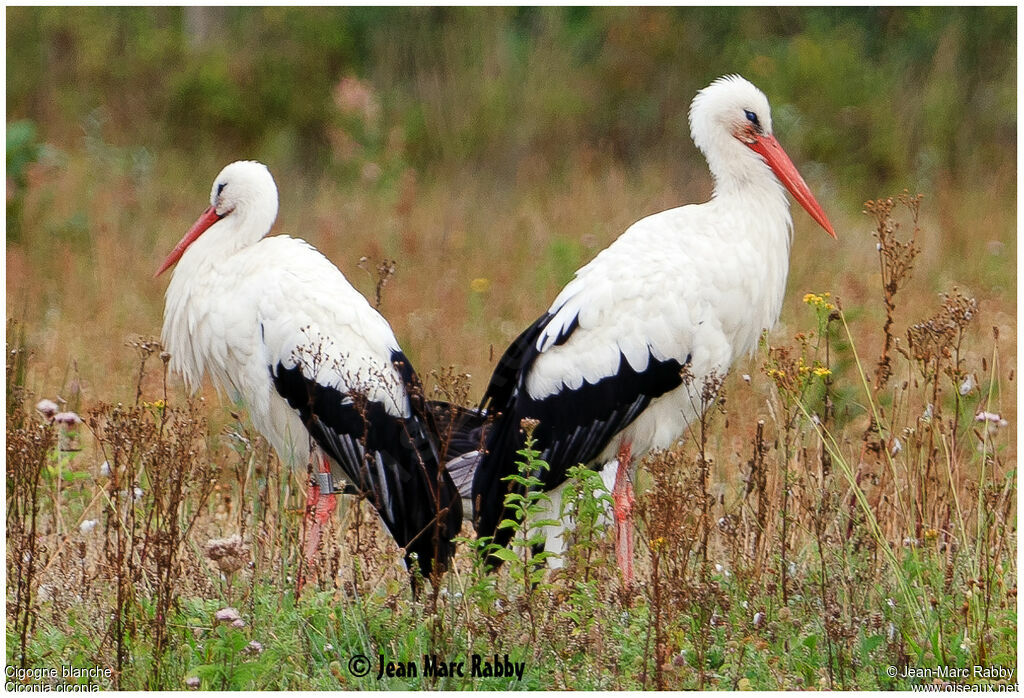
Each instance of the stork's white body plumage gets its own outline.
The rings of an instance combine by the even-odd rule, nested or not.
[[[517,338],[499,361],[482,403],[494,420],[473,482],[477,532],[503,543],[509,534],[495,526],[507,515],[502,503],[508,488],[501,479],[515,470],[516,451],[522,446],[521,419],[539,419],[535,434],[541,457],[551,468],[540,476],[549,490],[563,482],[566,470],[577,463],[618,466],[616,485],[617,520],[627,518],[631,495],[625,474],[634,456],[673,445],[702,409],[701,394],[708,377],[723,377],[735,360],[755,349],[762,331],[773,326],[780,313],[786,282],[792,226],[784,185],[829,234],[835,235],[823,212],[772,134],[768,101],[758,89],[737,75],[719,79],[697,95],[691,108],[691,134],[708,161],[716,185],[708,203],[672,209],[641,219],[579,271],[557,297],[548,312]],[[628,531],[620,528],[620,564],[624,561]]]
[[[366,494],[399,545],[406,549],[407,562],[414,553],[424,574],[429,574],[435,559],[443,566],[450,557],[462,517],[454,484],[438,462],[435,444],[423,420],[416,376],[401,351],[389,324],[324,256],[305,241],[285,236],[266,237],[277,215],[277,189],[267,167],[253,161],[228,164],[214,183],[210,206],[166,260],[157,274],[178,263],[167,291],[162,341],[170,356],[170,367],[194,390],[208,374],[216,386],[246,407],[255,426],[289,465],[304,466],[314,454],[321,469]],[[320,530],[335,505],[333,485],[310,486],[308,522],[315,532],[306,557],[310,562]]]
[[[209,374],[214,384],[248,409],[254,425],[288,464],[304,467],[310,457],[310,436],[298,412],[276,391],[269,368],[281,363],[290,369],[301,362],[318,382],[338,387],[343,393],[354,387],[367,391],[366,398],[383,403],[394,417],[409,417],[408,402],[402,380],[389,358],[400,349],[388,323],[323,255],[299,238],[272,236],[228,255],[209,253],[200,246],[209,231],[183,254],[168,289],[162,338],[165,349],[171,354],[170,369],[181,375],[189,389],[199,388],[204,374]]]
[[[537,399],[580,388],[584,381],[593,384],[617,373],[622,356],[638,374],[646,370],[650,359],[689,359],[690,373],[697,378],[653,400],[635,420],[612,438],[597,460],[604,461],[614,458],[622,441],[631,442],[636,452],[668,448],[679,438],[682,426],[692,421],[700,404],[701,377],[725,374],[736,359],[755,350],[762,331],[774,325],[780,313],[785,288],[791,226],[787,203],[779,190],[777,216],[743,216],[744,209],[727,200],[717,199],[705,205],[690,205],[657,213],[637,222],[585,267],[581,268],[547,311],[552,317],[535,342],[539,354],[526,379],[525,389]],[[575,320],[579,325],[567,342],[554,345],[559,332]],[[726,248],[730,255],[716,254]]]

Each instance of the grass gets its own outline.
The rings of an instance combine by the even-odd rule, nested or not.
[[[798,209],[789,287],[780,325],[706,397],[705,417],[673,452],[653,455],[640,472],[640,589],[623,595],[591,496],[577,498],[578,542],[564,571],[538,579],[523,545],[498,577],[483,575],[467,541],[439,596],[409,600],[396,551],[364,504],[350,503],[338,518],[321,562],[331,581],[295,600],[302,475],[284,471],[240,411],[209,390],[191,400],[164,370],[156,343],[166,281],[151,279],[155,266],[202,208],[219,156],[118,145],[99,110],[81,123],[82,143],[59,150],[37,144],[31,122],[8,127],[9,152],[19,153],[7,217],[19,224],[7,247],[8,386],[8,664],[66,663],[110,669],[108,685],[126,688],[464,688],[692,688],[905,688],[879,671],[886,665],[1008,664],[1015,651],[1016,533],[1015,244],[1011,163],[991,166],[989,186],[969,190],[950,177],[935,177],[932,197],[875,200],[865,214],[845,208],[826,180],[822,199],[841,237],[827,240]],[[345,175],[310,177],[272,161],[283,205],[275,231],[301,235],[322,249],[366,296],[378,301],[415,366],[461,403],[474,403],[497,353],[542,311],[573,272],[640,216],[708,196],[706,171],[692,149],[647,154],[638,168],[581,138],[565,144],[563,159],[505,155],[497,175],[450,152],[429,168],[408,167],[409,147],[387,138],[377,151],[351,157],[336,143]],[[354,677],[347,663],[356,653],[399,662],[497,653],[527,666],[522,682],[492,677]],[[239,535],[251,564],[228,572],[205,552],[209,541]],[[84,415],[86,423],[71,429],[47,424],[31,407],[43,396]],[[446,135],[464,113],[431,116],[438,142],[463,147]],[[447,103],[420,74],[427,113]],[[235,608],[243,627],[215,621],[224,608]],[[447,90],[467,89],[453,74],[445,77]],[[581,477],[580,488],[598,492],[601,482]]]
[[[158,331],[163,283],[150,280],[152,267],[204,203],[203,186],[184,198],[162,183],[177,175],[154,170],[142,178],[105,170],[116,186],[96,186],[93,162],[83,156],[60,170],[39,167],[26,194],[23,242],[8,248],[8,344],[8,468],[8,663],[27,667],[72,665],[110,669],[99,685],[119,688],[328,689],[908,688],[910,680],[887,677],[885,666],[1013,666],[1016,653],[1015,343],[1011,271],[998,258],[969,260],[944,299],[932,291],[952,273],[932,247],[961,228],[935,230],[928,200],[876,201],[867,217],[838,214],[839,246],[814,233],[798,211],[792,280],[782,325],[707,398],[705,416],[673,450],[646,458],[638,484],[639,591],[624,595],[615,569],[610,530],[584,514],[566,568],[537,578],[523,545],[499,575],[484,575],[467,540],[436,594],[410,599],[398,553],[363,502],[347,501],[324,542],[320,586],[295,599],[303,483],[280,465],[240,411],[212,393],[188,399],[146,336]],[[397,258],[397,271],[382,289],[382,308],[423,375],[438,366],[439,388],[473,402],[494,357],[572,273],[636,216],[700,194],[668,196],[671,170],[636,173],[606,167],[572,176],[559,187],[498,188],[467,180],[443,187],[419,182],[409,192],[350,190],[280,176],[283,206],[277,230],[308,235],[371,299],[378,290],[378,262]],[[240,535],[246,565],[226,572],[204,552],[209,540]],[[43,396],[82,413],[86,423],[70,429],[46,423],[31,407]],[[523,678],[469,676],[474,655],[523,665]],[[462,675],[423,677],[424,655],[465,663]],[[414,663],[419,674],[376,677],[380,655],[388,662]],[[369,658],[370,674],[356,677],[348,663],[358,654]],[[236,609],[240,623],[218,622],[217,611]]]
[[[888,677],[886,667],[1012,667],[1016,656],[1016,316],[1015,9],[873,8],[346,10],[11,9],[8,18],[7,412],[7,664],[19,669],[71,666],[103,673],[74,679],[123,689],[638,688],[908,688],[913,680]],[[274,232],[303,236],[323,251],[369,299],[377,299],[411,361],[449,400],[474,404],[500,351],[544,310],[572,273],[641,216],[708,196],[711,181],[688,137],[685,115],[693,93],[718,74],[737,70],[771,96],[777,131],[840,233],[832,242],[797,208],[789,286],[780,322],[757,352],[705,395],[706,415],[671,452],[650,455],[637,481],[639,587],[624,594],[598,504],[603,483],[586,470],[562,500],[580,523],[564,569],[538,578],[524,544],[496,577],[482,574],[467,526],[454,568],[434,594],[411,599],[398,552],[365,504],[346,499],[325,538],[321,583],[295,599],[305,478],[282,468],[240,409],[209,389],[190,399],[166,372],[153,337],[159,332],[166,279],[151,279],[156,266],[206,204],[209,181],[231,158],[259,157],[277,176],[283,206]],[[523,679],[469,676],[473,654],[524,665]],[[33,407],[43,397],[83,416],[83,424],[51,425]],[[423,655],[465,663],[464,671],[425,677]],[[917,186],[927,198],[876,197]],[[353,673],[356,654],[369,658],[369,676]],[[398,675],[376,678],[381,654]]]

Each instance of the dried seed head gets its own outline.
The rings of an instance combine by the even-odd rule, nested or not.
[[[205,548],[205,554],[217,567],[220,571],[226,574],[231,574],[242,568],[250,558],[250,551],[243,541],[240,535],[235,534],[227,538],[221,539],[213,539],[208,541]]]

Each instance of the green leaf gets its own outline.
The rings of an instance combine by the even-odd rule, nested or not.
[[[875,650],[883,644],[885,640],[884,636],[880,635],[872,635],[874,636],[865,637],[862,643],[862,648],[864,652],[869,653]]]
[[[513,563],[518,562],[519,559],[515,552],[507,548],[500,548],[491,552],[491,555],[503,561]]]

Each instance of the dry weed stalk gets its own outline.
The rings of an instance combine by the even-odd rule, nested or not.
[[[890,198],[864,202],[865,213],[874,217],[876,225],[874,236],[878,241],[877,246],[886,319],[883,328],[883,346],[876,366],[874,388],[877,393],[888,381],[892,372],[892,362],[891,351],[894,345],[894,335],[893,331],[896,294],[910,278],[914,260],[919,252],[917,241],[919,230],[918,222],[923,195],[911,196],[905,191],[895,199]],[[902,241],[896,237],[901,226],[893,217],[893,212],[898,206],[906,207],[911,217],[913,231],[909,240]]]
[[[645,589],[652,618],[647,640],[653,635],[653,676],[657,690],[668,689],[667,668],[672,666],[673,647],[669,640],[681,620],[689,620],[689,637],[695,650],[699,689],[707,684],[707,654],[712,642],[710,631],[718,611],[728,606],[728,601],[712,576],[708,557],[713,499],[709,491],[712,460],[708,446],[714,414],[724,411],[723,379],[715,373],[705,376],[698,385],[695,377],[684,367],[683,380],[694,400],[693,408],[699,419],[687,433],[693,439],[695,470],[688,467],[688,449],[682,448],[648,454],[641,463],[652,479],[652,485],[638,500],[636,512],[642,524],[642,539],[650,555],[650,579]],[[645,687],[648,678],[646,662],[642,681]],[[691,559],[697,554],[696,569],[691,570]]]
[[[38,524],[41,504],[40,489],[43,471],[53,456],[57,441],[55,427],[29,418],[16,425],[8,423],[6,456],[7,468],[7,579],[14,582],[14,603],[8,606],[8,615],[12,618],[19,643],[18,664],[23,668],[27,666],[27,644],[38,614],[33,598],[38,588],[37,572],[40,568],[45,549],[39,545]]]

